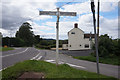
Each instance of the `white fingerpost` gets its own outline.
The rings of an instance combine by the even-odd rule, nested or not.
[[[39,11],[39,15],[48,15],[57,16],[56,29],[56,65],[58,65],[59,59],[59,20],[60,16],[76,16],[76,12],[61,12],[60,13],[59,8],[57,8],[57,11]]]
[[[57,16],[56,29],[56,64],[57,66],[59,62],[57,61],[59,61],[58,56],[59,58],[59,17],[60,13],[59,12],[59,8],[57,8]]]

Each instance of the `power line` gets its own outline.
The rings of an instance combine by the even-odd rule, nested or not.
[[[67,3],[60,6],[58,7],[60,8],[73,2],[74,1],[76,0],[71,0],[73,1],[67,2]]]
[[[55,8],[55,9],[51,9],[53,10],[56,10],[58,8],[60,8],[73,2],[74,1],[76,0],[72,0],[72,1],[66,3],[60,6]]]

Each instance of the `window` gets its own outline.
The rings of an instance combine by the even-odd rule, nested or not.
[[[71,45],[70,46],[71,48]]]
[[[75,32],[71,32],[71,34],[75,34]]]
[[[80,44],[80,46],[81,46],[81,45]]]
[[[89,48],[89,44],[85,44],[85,48]]]
[[[68,45],[65,46],[68,47]]]

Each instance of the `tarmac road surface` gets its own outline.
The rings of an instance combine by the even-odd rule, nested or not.
[[[2,68],[0,68],[0,70],[2,70],[6,68],[15,64],[16,63],[26,60],[34,60],[32,59],[39,60],[43,60],[48,62],[55,63],[56,58],[56,54],[55,51],[47,50],[39,50],[32,47],[29,47],[25,48],[17,48],[14,50],[2,52],[2,56],[0,56],[0,57],[2,60]],[[82,60],[78,60],[73,58],[70,56],[63,54],[59,54],[59,64],[64,64],[64,63],[69,65],[70,66],[75,68],[84,70],[92,72],[96,72],[97,68],[96,70],[96,64],[95,62],[91,62]],[[118,77],[118,73],[120,69],[118,69],[120,66],[111,65],[105,64],[101,64],[101,63],[99,64],[100,68],[100,74],[106,75],[108,76],[112,76],[117,78],[120,78],[120,77]]]

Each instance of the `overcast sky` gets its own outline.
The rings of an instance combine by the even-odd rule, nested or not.
[[[62,5],[64,5],[60,9],[60,11],[71,12],[77,12],[77,16],[73,17],[68,16],[68,17],[61,16],[60,19],[60,26],[59,24],[60,30],[60,39],[67,39],[67,32],[71,30],[74,26],[74,23],[78,23],[79,28],[83,30],[86,33],[90,33],[90,32],[94,33],[93,23],[91,10],[90,1],[91,0],[80,0],[82,1],[76,0],[65,0],[67,1],[61,0],[45,0],[41,2],[40,1],[40,0],[19,0],[2,0],[0,4],[2,4],[2,6],[0,6],[1,10],[1,14],[0,16],[2,17],[1,22],[2,20],[2,29],[0,26],[0,31],[3,35],[4,36],[10,36],[10,34],[14,37],[16,32],[22,24],[24,22],[28,21],[31,25],[32,29],[33,27],[34,34],[39,35],[44,38],[54,38],[55,40],[56,34],[56,27],[55,29],[56,24],[56,20],[57,20],[56,16],[47,16],[39,15],[39,10],[42,11],[56,11],[56,8]],[[118,38],[118,6],[118,0],[104,0],[104,2],[100,2],[100,35],[103,34],[107,34],[111,37],[114,38]],[[72,3],[66,5],[65,4],[70,1],[72,1]],[[97,2],[95,2],[96,10],[97,12]],[[96,13],[96,17],[97,19],[97,15]],[[101,1],[103,0],[99,0]]]

